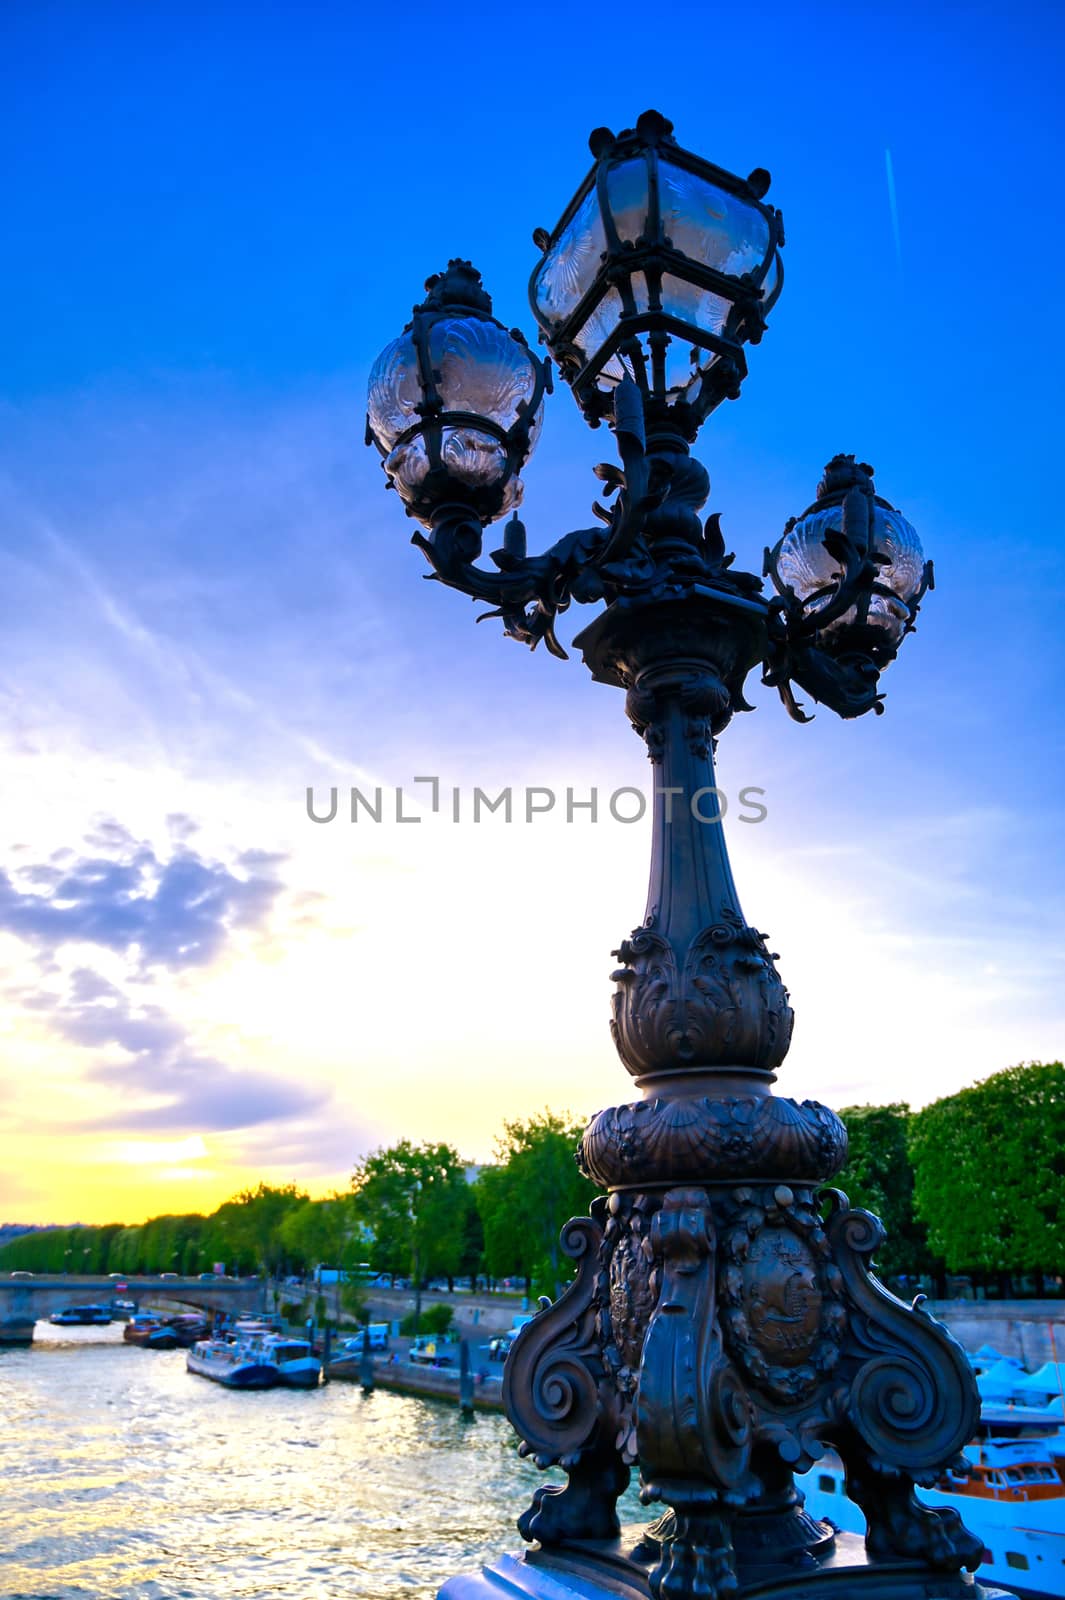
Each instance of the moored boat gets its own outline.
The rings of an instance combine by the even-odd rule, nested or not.
[[[977,1574],[979,1582],[995,1584],[1022,1597],[1065,1599],[1065,1482],[1058,1464],[1039,1438],[1003,1439],[984,1434],[964,1450],[971,1472],[947,1472],[932,1489],[919,1489],[918,1498],[931,1507],[954,1507],[969,1530],[984,1542],[984,1558]],[[846,1495],[843,1465],[833,1452],[827,1452],[809,1472],[795,1478],[805,1498],[807,1512],[817,1520],[830,1521],[838,1530],[853,1533],[864,1533],[865,1519],[860,1509]]]
[[[195,1343],[208,1337],[210,1333],[209,1319],[200,1313],[182,1313],[166,1318],[166,1324],[174,1333],[178,1346],[188,1349]]]
[[[277,1362],[265,1347],[261,1335],[246,1340],[215,1338],[198,1341],[187,1351],[186,1366],[188,1371],[231,1388],[248,1389],[264,1389],[276,1386],[281,1381]]]
[[[103,1305],[89,1304],[81,1306],[63,1308],[51,1314],[49,1320],[51,1324],[59,1326],[88,1325],[108,1325],[112,1320],[109,1308]]]
[[[321,1362],[313,1353],[309,1340],[276,1336],[264,1339],[264,1350],[270,1354],[277,1364],[280,1384],[287,1387],[310,1388],[318,1385],[321,1374]]]
[[[154,1349],[172,1349],[178,1346],[178,1337],[175,1331],[157,1316],[151,1313],[136,1313],[123,1329],[123,1338],[126,1342]]]

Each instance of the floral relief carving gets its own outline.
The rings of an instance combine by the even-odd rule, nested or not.
[[[636,1075],[679,1067],[716,1064],[749,1065],[770,1070],[781,1063],[790,1044],[793,1016],[785,989],[763,935],[745,924],[737,912],[727,907],[716,922],[696,935],[680,964],[672,943],[662,934],[641,926],[614,953],[622,964],[612,975],[616,985],[611,1026],[615,1044],[628,1070]]]

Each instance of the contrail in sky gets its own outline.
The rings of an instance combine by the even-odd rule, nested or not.
[[[893,166],[890,148],[885,147],[885,161],[889,203],[896,254],[899,267],[902,268],[902,255],[895,184]]]

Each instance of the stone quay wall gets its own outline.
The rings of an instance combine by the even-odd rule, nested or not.
[[[986,1343],[1005,1356],[1020,1360],[1031,1372],[1052,1360],[1065,1361],[1065,1301],[994,1301],[966,1300],[928,1300],[927,1309],[948,1328],[965,1350],[974,1352]]]

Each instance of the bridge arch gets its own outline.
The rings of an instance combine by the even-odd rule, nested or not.
[[[119,1279],[112,1277],[35,1274],[31,1276],[0,1276],[0,1344],[31,1344],[35,1322],[47,1318],[52,1312],[73,1306],[100,1303],[109,1304],[117,1298],[126,1298],[138,1304],[165,1300],[207,1311],[221,1310],[235,1315],[241,1312],[258,1312],[265,1309],[266,1286],[262,1279],[193,1278],[133,1275]]]

